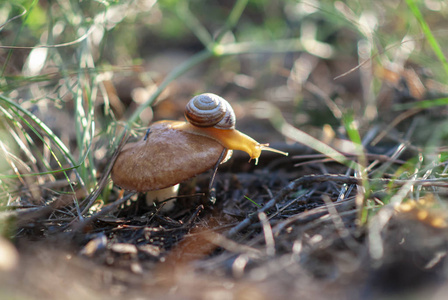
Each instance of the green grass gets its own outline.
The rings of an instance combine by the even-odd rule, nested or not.
[[[416,1],[414,0],[406,0],[406,2],[415,17],[419,23],[422,30],[427,40],[439,61],[440,61],[445,71],[446,75],[448,75],[448,62],[442,49],[438,41],[432,32],[421,11]]]

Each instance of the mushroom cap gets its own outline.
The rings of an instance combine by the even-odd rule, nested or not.
[[[140,192],[144,192],[169,187],[202,173],[211,168],[216,164],[224,148],[223,146],[214,140],[207,137],[178,130],[172,128],[172,122],[168,121],[162,121],[154,123],[150,127],[150,132],[146,140],[143,137],[140,141],[125,145],[116,160],[111,173],[112,179],[114,183],[124,189]]]

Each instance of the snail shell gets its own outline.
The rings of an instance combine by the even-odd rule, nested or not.
[[[210,93],[204,93],[206,94],[201,94],[194,97],[188,102],[185,112],[185,116],[192,125],[200,127],[213,127],[221,129],[234,129],[236,120],[234,112],[232,108],[228,102],[220,96]]]

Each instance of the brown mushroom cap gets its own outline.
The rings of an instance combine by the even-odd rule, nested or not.
[[[115,163],[111,173],[114,183],[124,189],[141,192],[156,190],[172,186],[186,180],[211,168],[216,164],[224,148],[221,144],[209,138],[173,129],[169,121],[161,121],[155,123],[150,126],[150,133],[146,140],[142,139],[138,142],[125,145],[119,155]]]

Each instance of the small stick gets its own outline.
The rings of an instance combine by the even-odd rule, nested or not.
[[[209,185],[209,195],[210,195],[209,199],[212,204],[215,204],[216,200],[216,191],[214,187],[213,189],[214,180],[217,173],[218,168],[220,164],[223,160],[228,150],[229,149],[224,148],[219,157],[214,167],[213,172]]]
[[[71,226],[74,232],[79,231],[83,229],[88,225],[98,219],[98,218],[111,212],[118,208],[118,207],[124,203],[134,195],[138,193],[136,192],[132,192],[118,200],[115,201],[110,204],[109,204],[104,207],[98,212],[90,217],[86,218],[80,222],[73,222]]]
[[[266,254],[271,257],[275,256],[275,251],[276,253],[275,246],[275,241],[271,226],[269,222],[265,213],[263,212],[258,212],[258,217],[262,225],[265,240],[266,248]]]
[[[148,128],[145,135],[143,140],[146,141],[149,136],[150,132],[150,128]]]

